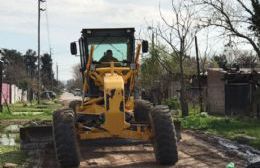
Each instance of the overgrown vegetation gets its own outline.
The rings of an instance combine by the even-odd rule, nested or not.
[[[245,137],[249,139],[243,140],[246,144],[250,145],[260,150],[260,124],[259,120],[254,119],[245,117],[236,117],[212,116],[205,112],[199,113],[199,106],[190,106],[189,116],[182,118],[179,113],[172,114],[176,117],[181,120],[182,124],[182,128],[187,129],[197,130],[205,132],[223,137],[229,139],[236,141],[241,141],[239,140]],[[176,111],[180,111],[180,104],[178,98],[169,98],[162,103],[168,105],[170,109]]]
[[[2,113],[0,113],[0,120],[13,119],[21,119],[40,120],[51,120],[51,116],[53,111],[61,107],[61,104],[58,103],[54,101],[46,101],[39,105],[35,103],[29,104],[17,103],[9,106],[9,112],[7,107],[4,107],[4,109]]]
[[[3,55],[1,59],[4,63],[4,73],[3,82],[8,83],[14,84],[20,88],[24,90],[26,90],[35,93],[37,92],[37,76],[38,72],[37,67],[37,57],[36,52],[30,49],[25,52],[24,54],[16,50],[12,49],[2,49],[1,51],[2,55]],[[41,65],[40,69],[41,75],[41,80],[43,87],[44,85],[44,90],[53,90],[58,93],[62,86],[62,84],[54,78],[54,73],[52,69],[52,60],[51,56],[47,53],[46,53],[41,56]]]
[[[0,167],[2,167],[4,163],[14,163],[19,165],[23,165],[26,160],[26,154],[21,151],[20,150],[19,146],[1,146],[0,144]]]
[[[6,106],[4,109],[2,113],[0,113],[0,123],[1,121],[2,120],[10,120],[12,119],[19,120],[18,123],[25,120],[51,120],[53,111],[63,106],[56,101],[42,101],[42,104],[39,105],[34,102],[31,104],[17,103],[9,106],[9,112]],[[9,146],[1,145],[0,143],[0,167],[2,167],[4,163],[14,163],[20,166],[24,166],[26,162],[27,157],[26,154],[21,151],[18,145],[14,146]],[[0,126],[0,132],[2,132],[6,133],[8,132],[4,132],[5,126],[1,125]],[[15,142],[18,143],[19,141],[19,137],[18,135],[16,140],[15,138]]]
[[[260,149],[260,124],[259,120],[256,120],[248,118],[228,118],[215,116],[207,115],[207,113],[196,113],[192,112],[189,117],[182,118],[182,127],[185,129],[191,129],[204,131],[212,134],[217,135],[233,140],[237,140],[242,137],[249,137],[253,138],[247,141],[249,142],[244,142],[250,145],[259,149]]]
[[[179,98],[174,97],[174,98],[167,99],[162,103],[169,106],[168,107],[172,110],[176,110],[180,109],[180,103],[178,99]]]

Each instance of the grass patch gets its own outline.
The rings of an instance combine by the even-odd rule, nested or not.
[[[20,165],[21,165],[25,162],[27,157],[26,158],[26,154],[22,152],[18,146],[1,146],[0,144],[0,167],[2,167],[4,163],[10,162],[8,163],[14,163]]]
[[[237,136],[245,135],[246,136],[254,137],[256,139],[248,141],[248,144],[259,149],[260,149],[260,124],[259,120],[256,120],[248,118],[231,118],[219,117],[202,114],[198,114],[190,113],[192,114],[188,117],[180,119],[182,120],[182,127],[188,129],[202,130],[207,132],[227,138],[232,140],[236,140]]]
[[[4,107],[3,111],[0,115],[0,120],[7,120],[9,121],[13,119],[16,120],[20,121],[25,120],[51,120],[52,118],[52,113],[57,109],[62,107],[62,105],[56,102],[52,101],[48,101],[46,102],[42,102],[42,104],[38,105],[36,103],[28,104],[18,103],[10,105],[9,104],[10,113],[7,108],[8,107]],[[22,167],[26,164],[25,162],[27,158],[27,155],[21,151],[20,150],[19,146],[6,146],[0,145],[0,166],[1,168],[5,162],[14,163]],[[15,142],[19,144],[19,136],[18,136],[16,137],[15,138]],[[0,126],[0,132],[4,131],[4,126]]]
[[[0,125],[0,132],[2,132],[5,127],[6,126]]]
[[[16,103],[16,104],[9,105],[10,113],[7,108],[8,107],[4,107],[2,113],[0,113],[0,120],[16,119],[20,119],[39,120],[51,120],[53,111],[54,111],[57,109],[62,107],[62,105],[56,102],[52,101],[44,101],[46,102],[41,102],[43,103],[39,105],[35,103],[31,104]]]

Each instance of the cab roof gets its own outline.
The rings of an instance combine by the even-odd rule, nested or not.
[[[135,29],[133,28],[92,28],[88,29],[82,29],[82,31],[81,32],[83,37],[98,37],[111,36],[115,37],[130,36],[134,36]]]

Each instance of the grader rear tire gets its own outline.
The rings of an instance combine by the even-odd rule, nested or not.
[[[62,168],[67,168],[78,167],[80,162],[79,148],[78,145],[76,134],[75,124],[74,120],[74,112],[70,109],[60,109],[62,110],[58,110],[53,113],[53,127],[54,145],[57,159],[59,163]]]
[[[154,147],[155,157],[158,163],[164,165],[174,165],[178,160],[178,156],[177,145],[175,128],[173,122],[170,112],[169,108],[166,106],[161,105],[154,107],[151,111],[150,116],[152,131],[153,137],[152,141]]]
[[[152,107],[152,105],[149,101],[138,99],[136,101],[135,99],[134,113],[135,121],[138,122],[149,122],[149,114]]]

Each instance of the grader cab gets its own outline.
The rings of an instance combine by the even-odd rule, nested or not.
[[[134,36],[135,28],[119,28],[117,29],[83,29],[80,39],[76,42],[71,43],[71,51],[72,55],[77,55],[79,49],[81,68],[79,72],[82,74],[83,84],[82,83],[83,91],[82,101],[72,101],[68,109],[63,109],[55,111],[53,115],[53,126],[54,144],[57,157],[61,167],[71,167],[78,166],[80,162],[80,157],[78,140],[84,140],[110,138],[120,138],[147,141],[151,141],[153,145],[156,159],[160,164],[172,165],[176,163],[178,159],[175,130],[172,118],[168,107],[160,105],[155,107],[150,103],[139,98],[136,82],[140,65],[139,58],[142,52],[144,53],[148,51],[148,42],[144,41],[136,40]]]

